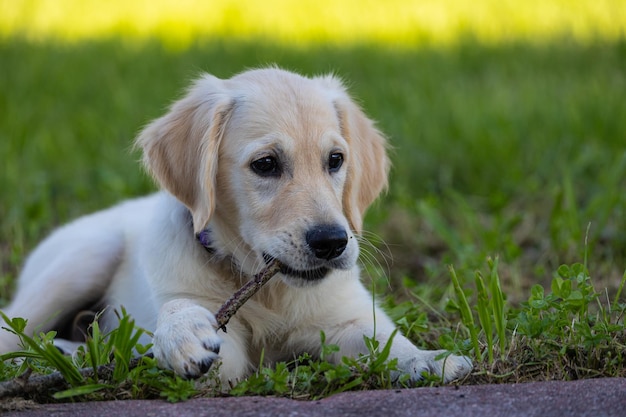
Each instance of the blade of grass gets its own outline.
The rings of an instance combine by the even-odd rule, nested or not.
[[[613,308],[613,309],[617,309],[617,308],[621,294],[626,283],[626,271],[625,271],[622,278],[616,294],[614,299]]]
[[[448,267],[454,287],[455,293],[457,297],[461,315],[461,318],[463,323],[469,331],[471,340],[474,350],[474,354],[477,359],[480,359],[481,353],[475,324],[469,303],[460,284],[459,280],[453,266],[449,265]]]
[[[504,358],[506,350],[506,333],[507,319],[504,304],[505,298],[501,288],[498,272],[498,256],[493,259],[489,257],[487,261],[490,269],[490,279],[491,301],[493,317],[499,344],[501,357]]]
[[[477,290],[477,304],[476,308],[478,312],[478,318],[486,339],[487,345],[487,350],[489,363],[493,363],[494,356],[493,353],[493,336],[492,321],[490,312],[491,308],[491,304],[489,298],[481,273],[476,270],[475,277],[475,282]]]

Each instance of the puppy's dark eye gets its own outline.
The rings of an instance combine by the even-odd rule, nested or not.
[[[266,177],[267,176],[280,176],[280,167],[278,162],[275,157],[268,156],[256,160],[251,163],[251,167],[254,172],[258,175]]]
[[[333,153],[329,156],[328,167],[329,165],[329,170],[331,173],[336,172],[340,169],[343,163],[344,159],[344,157],[342,153]]]

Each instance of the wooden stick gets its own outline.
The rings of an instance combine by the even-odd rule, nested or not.
[[[266,283],[275,275],[280,271],[281,266],[280,262],[275,259],[273,259],[264,270],[257,274],[230,297],[222,306],[218,311],[216,315],[216,319],[218,324],[218,328],[226,332],[226,325],[230,319],[245,302],[250,298]]]

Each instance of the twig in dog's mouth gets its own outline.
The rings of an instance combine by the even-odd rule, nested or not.
[[[275,275],[279,272],[282,266],[278,260],[272,259],[266,267],[238,290],[226,301],[218,311],[215,317],[218,325],[218,328],[226,332],[226,325],[230,319],[243,305],[251,297]]]

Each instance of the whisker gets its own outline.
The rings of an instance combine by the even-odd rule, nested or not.
[[[385,261],[386,269],[389,270],[391,265],[393,262],[393,256],[389,245],[378,235],[372,232],[364,231],[362,235],[357,237],[358,242],[363,250],[372,250],[372,255],[377,255]],[[384,248],[380,248],[381,244]]]
[[[389,244],[379,235],[371,231],[363,230],[361,238],[370,246],[380,255],[391,260],[393,259],[392,253]],[[383,246],[383,249],[379,248],[379,246]]]
[[[361,248],[359,260],[365,268],[372,281],[374,282],[372,274],[376,274],[379,279],[384,277],[389,287],[391,283],[390,276],[391,266],[393,259],[389,246],[380,236],[372,232],[367,231],[363,231],[361,235],[357,236],[357,239]],[[381,244],[384,249],[378,248]]]

